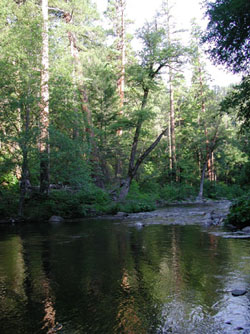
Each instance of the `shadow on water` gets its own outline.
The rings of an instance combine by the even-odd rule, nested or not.
[[[232,296],[231,291],[236,288],[250,290],[250,240],[226,239],[203,230],[198,225],[180,226],[154,225],[138,226],[119,221],[97,220],[93,219],[55,225],[26,225],[21,228],[15,227],[1,228],[0,241],[0,334],[38,334],[42,333],[93,334],[131,333],[138,334],[150,333],[155,334],[171,333],[182,334],[210,334],[250,333],[250,293],[237,297]]]

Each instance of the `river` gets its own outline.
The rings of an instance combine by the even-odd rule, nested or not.
[[[223,238],[220,234],[196,224],[178,224],[148,223],[143,225],[131,220],[127,221],[116,219],[86,219],[56,224],[32,224],[0,226],[0,334],[52,334],[56,333],[69,334],[114,334],[118,333],[135,334],[163,334],[167,333],[184,334],[213,334],[250,333],[250,293],[235,298],[232,294],[233,289],[244,289],[250,291],[250,240]]]

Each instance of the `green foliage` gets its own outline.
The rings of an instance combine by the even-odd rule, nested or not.
[[[215,199],[222,199],[224,198],[232,200],[241,196],[244,194],[244,190],[240,185],[236,184],[232,185],[228,185],[222,182],[211,182],[207,180],[205,180],[204,189],[204,196],[208,198]]]
[[[186,184],[171,183],[173,184],[167,184],[162,187],[160,191],[160,199],[161,199],[168,202],[177,201],[188,199],[194,199],[197,194],[197,190],[196,188]]]
[[[99,188],[98,188],[90,184],[88,188],[84,188],[79,191],[75,191],[71,189],[53,190],[50,193],[48,197],[44,196],[40,194],[34,194],[30,196],[32,197],[26,199],[25,212],[25,216],[32,220],[37,219],[41,220],[46,219],[53,215],[59,215],[65,218],[77,218],[82,217],[93,214],[100,213],[104,212],[110,200],[107,194]]]
[[[247,226],[250,226],[250,193],[248,193],[240,198],[231,206],[229,215],[228,216],[225,223],[228,224],[234,225],[236,227],[241,229]]]
[[[156,209],[156,198],[157,194],[147,193],[145,193],[141,192],[138,183],[134,180],[133,180],[128,194],[126,198],[126,201],[114,204],[110,207],[110,212],[113,213],[120,211],[125,212],[131,213],[132,212],[141,212],[152,211]]]
[[[217,63],[222,64],[226,64],[226,66],[234,72],[247,72],[248,68],[249,55],[249,37],[250,15],[250,4],[248,0],[222,0],[210,1],[206,1],[207,10],[206,14],[209,18],[209,22],[207,27],[207,31],[203,39],[204,42],[210,42],[208,52],[213,60]]]
[[[18,206],[19,199],[19,195],[18,188],[16,185],[11,187],[0,186],[0,218],[4,218],[9,217],[16,215]]]
[[[221,108],[222,112],[232,113],[234,116],[236,113],[236,116],[241,125],[241,129],[246,131],[250,129],[250,75],[249,75],[245,77],[244,77],[239,85],[234,86],[232,90],[230,91],[222,102],[221,104]]]

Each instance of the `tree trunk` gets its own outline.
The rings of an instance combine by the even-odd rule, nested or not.
[[[216,125],[216,126],[214,135],[210,145],[210,147],[207,147],[206,158],[204,163],[203,166],[200,182],[200,188],[199,193],[197,197],[197,200],[202,200],[203,196],[203,192],[204,186],[205,175],[208,163],[209,160],[211,155],[212,155],[216,145],[216,140],[217,140],[219,124]]]
[[[119,0],[116,4],[116,8],[117,16],[119,17],[120,21],[118,24],[119,26],[117,30],[118,42],[117,48],[119,53],[120,53],[119,60],[120,58],[120,76],[117,82],[119,96],[120,98],[120,110],[118,114],[123,115],[124,100],[125,78],[125,1],[123,0]],[[123,134],[122,129],[118,129],[116,133],[120,136]]]
[[[49,123],[49,62],[49,48],[48,25],[48,0],[42,0],[42,14],[43,20],[42,43],[42,58],[41,81],[41,95],[40,118],[40,136],[39,140],[40,160],[40,192],[43,193],[48,194],[49,186]]]
[[[170,160],[171,158],[172,175],[174,180],[176,180],[176,149],[175,130],[175,118],[174,99],[174,94],[172,80],[173,82],[172,70],[173,69],[169,68],[169,83],[170,103],[170,126],[171,146],[171,153]]]
[[[73,56],[75,66],[75,70],[77,81],[78,90],[80,94],[81,104],[82,109],[85,119],[86,129],[85,127],[86,136],[90,146],[91,151],[90,154],[90,160],[92,164],[93,172],[92,177],[95,181],[96,185],[104,189],[104,184],[101,176],[100,175],[100,169],[101,171],[99,160],[100,162],[99,153],[94,139],[95,135],[93,129],[92,119],[92,115],[90,110],[88,106],[88,98],[85,86],[83,80],[82,66],[81,66],[79,54],[76,37],[72,31],[68,30],[68,37],[70,45],[71,52],[72,58]],[[67,24],[68,23],[72,22],[72,14],[68,13],[64,13],[64,18]]]
[[[128,194],[132,180],[133,180],[133,176],[131,176],[133,175],[129,176],[124,180],[123,180],[121,184],[121,188],[118,199],[119,201],[123,201],[126,197]]]
[[[203,198],[203,193],[204,185],[205,175],[207,167],[207,161],[206,161],[203,166],[200,182],[200,188],[199,193],[196,199],[198,200],[196,201],[201,201]]]
[[[140,156],[137,160],[135,164],[134,161],[136,160],[130,161],[128,175],[121,185],[121,189],[118,200],[123,201],[126,197],[127,195],[132,181],[136,175],[139,168],[148,155],[149,155],[158,144],[163,136],[167,134],[168,130],[168,126],[167,126],[156,139]]]
[[[25,134],[24,133],[25,138],[24,143],[21,147],[23,157],[22,168],[22,173],[20,185],[19,208],[18,206],[18,216],[23,217],[23,213],[25,197],[27,192],[27,189],[29,182],[28,157],[27,144],[29,133],[29,123],[30,111],[27,107],[25,110],[24,128]]]

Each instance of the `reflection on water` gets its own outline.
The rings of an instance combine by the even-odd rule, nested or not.
[[[177,226],[149,225],[139,229],[131,224],[94,220],[57,225],[28,225],[20,227],[1,227],[0,233],[0,334],[34,334],[45,333],[90,334],[99,333],[153,334],[174,333],[179,334],[250,333],[250,293],[240,297],[233,297],[231,291],[236,288],[250,290],[250,240],[225,239],[202,230],[197,226]]]

